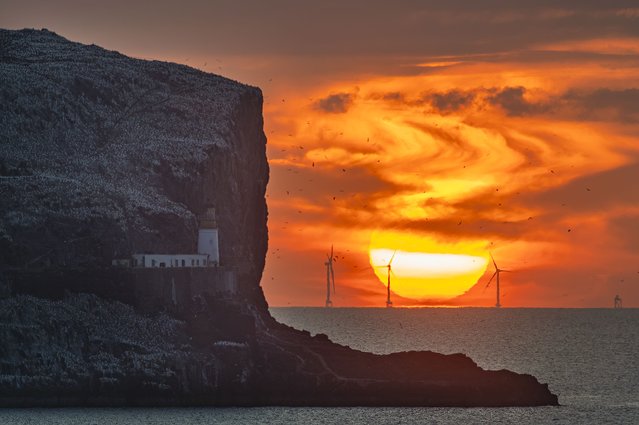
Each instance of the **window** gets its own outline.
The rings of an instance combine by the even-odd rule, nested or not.
[[[196,260],[196,265],[199,266],[199,259]]]
[[[181,263],[182,267],[185,267],[185,260],[183,259],[182,258]]]
[[[151,261],[151,266],[154,267],[156,266],[156,261],[157,260],[153,259]]]

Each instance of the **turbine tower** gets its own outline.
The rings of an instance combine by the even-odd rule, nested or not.
[[[334,260],[333,251],[333,246],[332,244],[330,255],[327,254],[327,261],[325,262],[326,270],[327,285],[326,290],[327,290],[326,297],[326,302],[325,307],[332,307],[333,304],[331,300],[331,281],[332,283],[332,290],[335,295],[335,285],[333,265],[333,258]]]
[[[396,254],[397,250],[395,250],[388,264],[386,265],[376,266],[379,267],[386,267],[387,269],[387,294],[386,307],[389,308],[393,306],[393,304],[390,297],[391,279],[392,267],[392,262]]]
[[[508,270],[500,269],[497,265],[491,253],[490,252],[490,256],[495,268],[495,271],[484,289],[488,288],[493,279],[496,275],[496,302],[495,307],[497,308],[501,307],[500,300],[500,273],[503,272],[510,272],[510,270]]]

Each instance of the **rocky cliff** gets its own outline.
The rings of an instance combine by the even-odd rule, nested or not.
[[[0,264],[19,267],[109,265],[112,258],[125,257],[133,253],[195,253],[198,215],[207,203],[215,205],[220,232],[221,264],[242,267],[242,286],[254,291],[261,275],[267,245],[265,191],[268,177],[261,109],[261,90],[184,66],[162,62],[136,60],[101,48],[73,43],[46,30],[0,31],[0,147],[0,198]]]
[[[262,98],[259,89],[180,65],[133,59],[98,47],[76,44],[45,30],[0,31],[0,319],[0,405],[161,405],[165,404],[244,405],[540,405],[557,403],[557,398],[533,377],[505,371],[485,372],[464,355],[446,356],[428,352],[376,356],[333,344],[323,335],[314,336],[277,323],[271,318],[259,284],[267,247],[265,190],[268,178],[261,110]],[[232,296],[185,292],[191,299],[180,309],[143,310],[124,294],[127,290],[108,270],[111,259],[144,252],[187,253],[196,251],[197,216],[209,204],[216,205],[222,266],[238,271],[239,291]],[[47,276],[55,276],[56,293],[33,289],[47,285]],[[75,283],[65,288],[65,275]],[[90,289],[100,281],[100,291]]]

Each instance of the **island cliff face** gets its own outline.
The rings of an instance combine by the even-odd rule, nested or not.
[[[493,406],[556,405],[558,398],[532,376],[505,371],[484,371],[466,356],[413,351],[382,356],[357,351],[330,342],[326,336],[295,330],[272,320],[259,284],[267,248],[265,188],[269,177],[259,89],[177,64],[138,60],[96,47],[73,43],[45,30],[0,31],[0,275],[0,406],[67,405],[259,405]],[[127,271],[113,271],[110,260],[138,253],[195,253],[199,213],[212,204],[216,208],[220,245],[220,265],[236,273],[237,287],[233,294],[195,289],[193,272],[181,271],[177,297],[170,294],[150,308],[135,280],[126,280]],[[168,292],[154,273],[144,281],[145,291]]]

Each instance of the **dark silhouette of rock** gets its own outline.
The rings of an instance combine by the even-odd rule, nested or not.
[[[267,213],[264,195],[268,179],[261,90],[177,64],[137,60],[98,47],[76,44],[46,30],[0,31],[0,241],[0,406],[134,405],[528,406],[557,404],[557,397],[531,376],[505,371],[484,371],[463,354],[445,355],[429,352],[406,352],[380,356],[333,344],[326,335],[313,335],[278,323],[270,316],[259,284],[267,250]],[[202,272],[175,271],[171,282],[150,272],[142,282],[129,272],[110,268],[111,260],[140,252],[195,252],[198,214],[209,204],[215,204],[221,250],[220,264],[237,272],[237,293],[223,294],[201,289]]]

